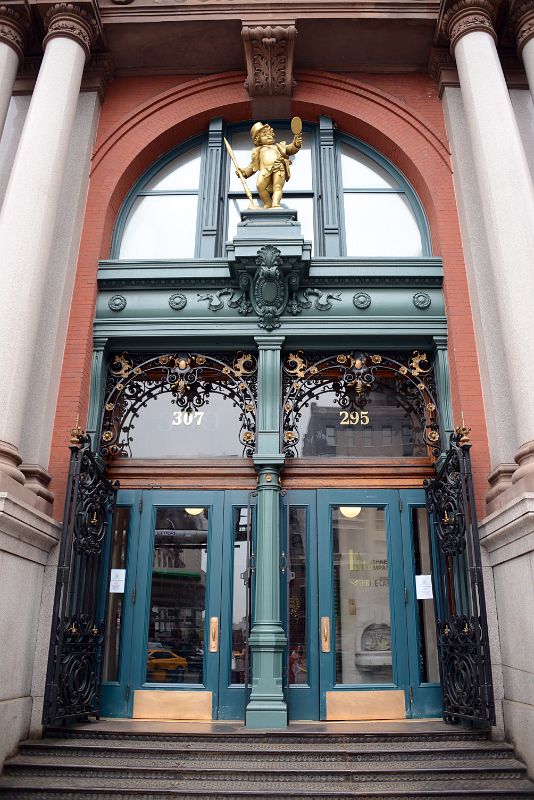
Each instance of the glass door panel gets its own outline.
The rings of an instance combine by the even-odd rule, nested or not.
[[[102,600],[106,605],[106,628],[103,652],[103,663],[101,693],[101,716],[127,716],[129,712],[129,678],[133,623],[133,606],[132,602],[135,592],[135,577],[137,562],[137,549],[131,540],[137,541],[140,521],[139,505],[141,491],[121,490],[118,495],[116,509],[113,516],[109,534],[108,561],[103,570]]]
[[[285,499],[282,547],[287,559],[287,568],[282,576],[281,603],[282,617],[288,638],[286,665],[287,674],[286,678],[290,720],[317,720],[319,716],[319,678],[317,617],[318,613],[317,578],[317,548],[316,491],[290,491]]]
[[[348,706],[357,707],[361,699],[355,692],[369,691],[382,692],[380,701],[396,703],[403,710],[407,671],[406,622],[404,607],[403,556],[400,520],[399,493],[395,491],[368,491],[318,490],[319,615],[322,635],[320,658],[321,718],[357,718],[357,711],[348,711]],[[385,699],[383,691],[396,690],[396,694]]]
[[[210,509],[202,507],[164,506],[156,509],[149,611],[146,671],[145,683],[203,683],[204,641],[206,622],[206,606],[209,520]]]
[[[333,567],[333,625],[335,656],[335,685],[393,684],[391,621],[388,570],[388,547],[384,507],[351,505],[331,506],[331,519],[333,543],[332,561]]]
[[[252,609],[252,591],[248,591],[245,582],[249,557],[254,548],[255,498],[245,492],[225,492],[225,526],[226,530],[222,578],[221,635],[218,718],[230,720],[244,720],[245,704],[246,653],[245,649],[249,628],[249,619]]]
[[[433,575],[437,573],[433,563],[434,555],[431,550],[428,528],[427,514],[424,504],[424,492],[416,490],[404,490],[401,494],[403,502],[402,509],[402,529],[404,545],[404,571],[406,576],[406,606],[409,660],[409,676],[412,717],[441,716],[442,708],[435,617],[435,588]],[[422,579],[424,584],[418,589],[418,584]]]

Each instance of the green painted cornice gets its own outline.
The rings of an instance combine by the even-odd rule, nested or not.
[[[392,286],[441,286],[443,278],[442,258],[436,257],[401,259],[312,258],[310,266],[309,276],[302,281],[303,285]],[[230,264],[226,258],[212,259],[191,259],[160,261],[146,261],[105,260],[99,262],[98,283],[100,290],[178,287],[196,287],[230,285]]]

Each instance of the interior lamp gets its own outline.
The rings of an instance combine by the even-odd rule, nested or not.
[[[340,513],[345,517],[349,519],[354,519],[359,515],[361,511],[361,507],[357,506],[340,506],[339,509]]]

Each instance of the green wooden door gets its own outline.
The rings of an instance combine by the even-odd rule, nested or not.
[[[424,494],[420,491],[375,490],[320,490],[288,493],[285,546],[288,554],[289,588],[284,605],[289,639],[287,660],[289,713],[290,719],[341,719],[373,700],[398,709],[408,717],[439,715],[441,708],[432,599],[418,600],[416,596],[416,574],[431,574],[431,563],[424,517]],[[359,696],[362,692],[379,694]]]
[[[145,491],[141,492],[119,492],[118,505],[128,517],[126,542],[122,542],[122,562],[125,568],[124,585],[109,594],[108,628],[102,689],[102,714],[106,716],[133,716],[136,692],[159,689],[163,692],[211,692],[213,718],[238,719],[243,717],[244,695],[244,666],[243,657],[246,616],[245,590],[241,575],[246,565],[248,497],[246,492]],[[120,527],[120,514],[116,516],[111,536],[116,540]],[[117,555],[112,544],[112,562],[117,563]]]

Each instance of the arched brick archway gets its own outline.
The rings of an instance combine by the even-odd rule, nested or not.
[[[114,222],[124,197],[143,171],[168,150],[192,136],[206,131],[210,119],[221,115],[228,123],[251,118],[251,110],[240,73],[228,73],[185,81],[163,91],[154,90],[149,97],[122,116],[103,112],[94,155],[59,394],[50,465],[56,499],[55,514],[60,519],[68,464],[67,446],[70,427],[78,412],[85,421],[88,404],[92,347],[92,325],[97,292],[97,261],[108,256]],[[383,89],[348,77],[318,72],[297,73],[298,84],[294,94],[293,111],[312,123],[322,114],[332,116],[339,128],[373,146],[387,157],[404,173],[419,195],[429,221],[434,254],[443,256],[445,271],[445,296],[449,326],[453,407],[458,413],[461,408],[469,420],[481,420],[473,435],[476,462],[481,468],[478,475],[487,474],[488,460],[486,435],[478,372],[475,368],[475,345],[448,150],[441,116],[441,131],[430,125],[425,116]],[[470,377],[459,382],[458,374],[469,371]],[[484,489],[481,480],[477,491],[480,497]]]

